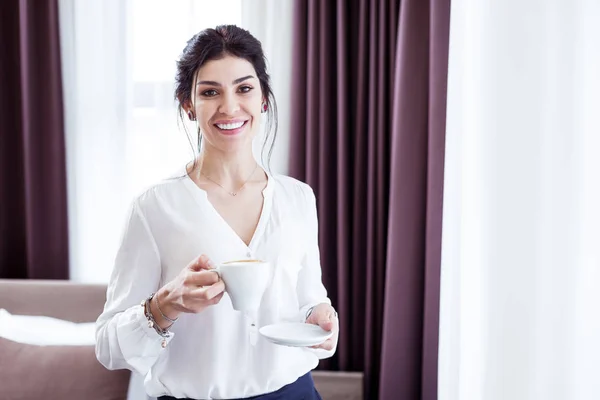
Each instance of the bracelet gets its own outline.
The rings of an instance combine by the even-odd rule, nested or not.
[[[305,321],[309,318],[313,311],[315,307],[316,306],[313,306],[308,309],[305,317]],[[336,310],[334,308],[334,315],[337,319],[338,318],[338,314]]]
[[[154,293],[153,295],[156,306],[162,318],[168,321],[172,324],[176,322],[177,321],[179,317],[172,319],[166,316],[162,311],[159,305],[158,298]]]
[[[163,339],[161,343],[161,347],[165,348],[167,344],[167,340],[166,339],[170,337],[172,333],[168,330],[172,324],[167,327],[166,329],[162,329],[156,322],[151,312],[150,303],[155,293],[150,294],[144,301],[142,301],[141,305],[144,309],[145,316],[148,321],[148,327],[153,328]]]

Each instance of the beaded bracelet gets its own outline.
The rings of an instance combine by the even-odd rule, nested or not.
[[[148,321],[148,326],[156,331],[163,339],[161,343],[162,348],[165,348],[167,344],[167,340],[166,339],[170,337],[172,333],[168,330],[172,325],[172,324],[167,327],[168,328],[162,329],[156,322],[152,314],[150,307],[150,303],[155,294],[156,293],[152,293],[143,301],[142,301],[141,305],[144,309],[145,316]]]

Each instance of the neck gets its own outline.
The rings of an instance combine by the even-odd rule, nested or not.
[[[230,153],[226,154],[218,152],[205,148],[200,156],[198,167],[198,175],[202,175],[207,176],[225,186],[235,186],[249,179],[250,175],[257,170],[257,163],[252,153],[251,149],[234,153]],[[254,178],[259,175],[255,174]]]

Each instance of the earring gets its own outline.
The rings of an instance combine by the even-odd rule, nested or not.
[[[188,111],[187,114],[190,121],[196,121],[195,115],[191,112],[193,111]]]
[[[268,108],[268,106],[266,102],[263,102],[262,107],[262,113],[266,113]]]

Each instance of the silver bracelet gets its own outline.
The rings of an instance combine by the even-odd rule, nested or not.
[[[313,306],[308,309],[305,317],[305,321],[309,318],[313,311],[315,307],[316,306]],[[334,315],[337,319],[338,318],[338,314],[336,310],[334,308]]]
[[[167,338],[171,337],[171,333],[168,329],[173,325],[171,323],[168,328],[163,329],[157,324],[152,314],[150,307],[150,303],[155,293],[152,293],[149,297],[142,301],[141,305],[144,309],[145,316],[148,321],[148,326],[156,331],[158,335],[162,337],[163,339],[161,343],[161,347],[165,348],[167,344]]]
[[[179,317],[172,319],[166,316],[162,311],[159,305],[158,298],[155,293],[153,296],[155,300],[156,306],[162,318],[168,321],[172,324],[176,322],[177,321]]]

